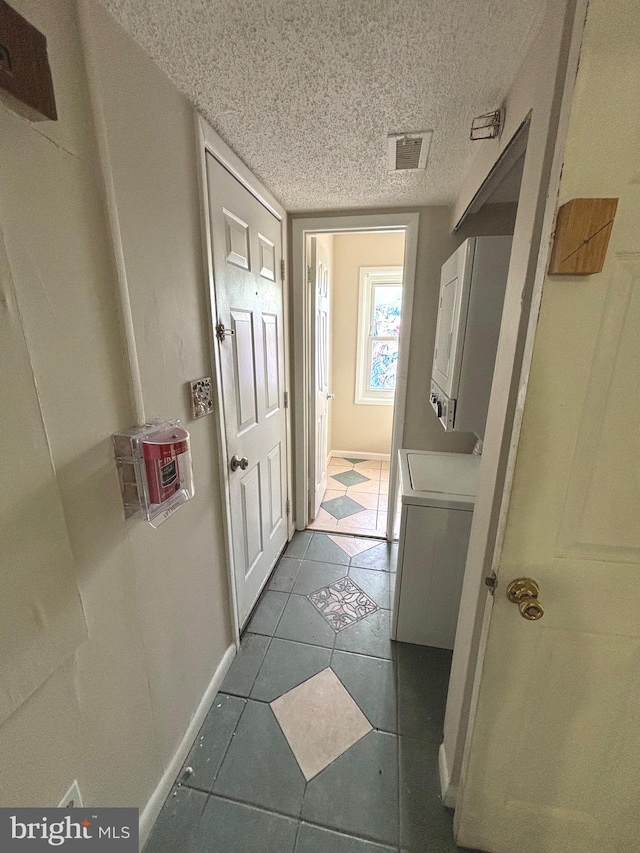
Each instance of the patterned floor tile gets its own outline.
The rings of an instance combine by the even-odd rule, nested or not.
[[[377,495],[380,491],[380,480],[376,478],[376,479],[369,478],[369,480],[358,483],[347,488],[347,495],[357,499],[357,493],[366,492]]]
[[[347,487],[366,482],[372,478],[356,471],[346,471],[342,473],[337,473],[332,475],[332,479],[337,481]]]
[[[224,760],[212,793],[296,817],[299,817],[305,786],[305,780],[277,721],[269,705],[249,700],[241,718]]]
[[[446,701],[452,656],[452,651],[405,643],[399,643],[397,656],[398,674],[398,700],[399,732],[404,735],[430,741],[436,745],[442,741]]]
[[[300,828],[294,853],[334,853],[395,853],[395,849],[362,839],[302,822]]]
[[[334,490],[339,490],[344,491],[346,487],[344,484],[334,478],[333,473],[329,470],[327,480],[327,489]]]
[[[369,471],[381,471],[381,465],[380,460],[366,460],[354,464],[354,471],[360,472],[368,475]]]
[[[384,534],[386,531],[388,516],[386,512],[382,512],[378,512],[376,527],[376,532]]]
[[[348,565],[350,557],[344,551],[333,542],[330,536],[320,533],[314,533],[313,537],[306,554],[306,560],[326,562],[337,564]]]
[[[296,532],[286,548],[283,555],[289,558],[302,559],[305,555],[305,553],[311,540],[312,534],[307,531],[296,531]]]
[[[204,851],[220,851],[226,853],[293,853],[298,822],[290,818],[250,806],[213,796],[208,801],[194,837],[193,846],[189,848],[190,853],[204,853]],[[175,847],[174,853],[185,848]]]
[[[337,519],[321,507],[320,508],[313,522],[309,523],[308,530],[313,531],[329,531],[337,529]]]
[[[324,502],[320,506],[332,515],[337,519],[342,519],[360,512],[365,508],[362,505],[347,495],[343,495]]]
[[[361,458],[353,458],[345,457],[345,461],[346,461],[354,465],[356,465],[364,462],[368,460]]]
[[[268,590],[262,594],[262,596],[252,615],[247,627],[248,632],[270,636],[273,635],[288,599],[288,595],[284,593]]]
[[[372,726],[331,668],[325,669],[273,701],[271,707],[306,779],[310,780],[372,730]]]
[[[276,631],[276,637],[331,648],[334,644],[336,635],[334,631],[306,597],[300,595],[292,594],[290,597]]]
[[[348,555],[352,557],[379,544],[378,540],[359,539],[347,536],[333,535],[328,537],[343,550]]]
[[[399,825],[397,736],[375,731],[371,731],[307,784],[301,816],[305,820],[345,832],[363,836],[395,846],[398,842]]]
[[[437,752],[437,745],[401,737],[399,749],[400,753],[399,767],[400,785],[400,837],[402,849],[414,853],[463,853],[467,849],[456,846],[453,834],[453,810],[444,808],[441,797]]]
[[[348,488],[345,493],[347,497],[356,500],[365,509],[373,509],[374,510],[378,508],[379,497],[379,493],[359,492],[351,495]]]
[[[251,698],[262,702],[271,702],[329,666],[331,655],[331,649],[285,640],[274,638],[252,689]]]
[[[242,638],[240,648],[226,675],[221,688],[221,692],[241,696],[248,696],[266,654],[271,638],[266,636],[245,632]]]
[[[238,722],[246,704],[246,700],[233,696],[218,694],[194,744],[185,762],[184,768],[191,767],[193,771],[182,783],[188,786],[208,791],[212,789],[217,775]]]
[[[373,509],[371,510],[364,510],[352,516],[341,519],[336,523],[336,531],[341,532],[355,534],[362,532],[369,535],[376,529],[378,514],[377,510]]]
[[[374,728],[388,732],[397,733],[396,663],[392,661],[339,651],[334,651],[331,663],[331,667],[369,720]]]
[[[324,562],[305,560],[302,563],[292,591],[298,595],[307,595],[321,588],[337,581],[344,577],[347,573],[344,565],[335,565]]]
[[[375,570],[386,571],[395,571],[397,562],[397,543],[384,542],[378,545],[378,546],[352,558],[351,565]]]
[[[389,592],[393,588],[396,546],[369,539],[307,532],[294,536],[274,584],[279,588],[268,590],[254,616],[254,626],[266,635],[245,633],[239,652],[186,761],[196,771],[184,782],[181,775],[166,802],[145,849],[145,853],[201,853],[217,850],[233,853],[349,853],[466,853],[453,841],[451,813],[442,806],[436,753],[441,739],[451,655],[449,651],[391,642],[390,632]],[[324,672],[329,672],[366,720],[367,733],[335,758],[330,757],[344,735],[343,716],[326,699],[331,690],[319,690],[306,712],[294,711],[290,717],[303,728],[320,720],[333,732],[319,738],[320,747],[309,751],[314,762],[321,753],[329,763],[307,782],[270,705],[311,682]],[[379,609],[336,632],[306,596],[347,576]],[[310,745],[306,730],[299,737],[304,749]],[[318,714],[324,700],[330,710]]]
[[[145,853],[173,853],[191,850],[191,842],[207,801],[207,794],[189,788],[178,786],[168,796],[157,820],[150,837],[145,847]]]
[[[374,613],[354,624],[336,635],[334,649],[342,650],[391,660],[395,657],[395,644],[390,638],[390,610],[379,609]]]
[[[324,494],[322,499],[323,503],[332,499],[340,497],[346,495],[346,486],[341,489],[327,489]]]
[[[378,606],[351,578],[345,577],[327,586],[319,589],[307,596],[309,600],[332,628],[337,632],[349,627],[378,610]]]
[[[390,579],[396,577],[390,573],[360,568],[351,565],[347,575],[381,608],[386,609],[390,609]]]
[[[269,581],[268,585],[268,589],[287,593],[291,591],[300,567],[302,561],[299,559],[294,559],[286,557],[281,557],[275,571]]]
[[[350,463],[346,463],[334,464],[335,460],[331,460],[331,464],[329,464],[327,470],[329,475],[332,476],[338,473],[343,473],[344,471],[353,470],[353,465]]]

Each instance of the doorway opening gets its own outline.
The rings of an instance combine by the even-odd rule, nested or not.
[[[399,231],[343,232],[307,236],[308,280],[311,305],[311,403],[309,440],[310,476],[308,529],[380,538],[386,537],[390,464],[402,307],[405,234]]]
[[[296,528],[390,540],[398,535],[397,451],[402,441],[411,316],[416,261],[418,213],[298,219],[293,222],[294,279],[306,285],[293,293],[295,363],[303,368],[296,371]]]

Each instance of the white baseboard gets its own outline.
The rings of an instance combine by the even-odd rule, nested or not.
[[[342,450],[332,450],[330,453],[330,458],[337,457],[347,458],[348,457],[369,459],[376,460],[390,460],[390,454],[378,453],[374,453],[366,451]]]
[[[450,785],[450,777],[446,755],[445,746],[443,742],[439,747],[438,756],[439,774],[440,778],[441,792],[443,805],[449,808],[455,808],[457,797],[457,786]]]
[[[156,788],[142,811],[139,824],[140,844],[140,850],[147,841],[155,822],[198,733],[237,651],[235,644],[231,644],[228,648],[216,670],[182,739],[168,766],[165,770]]]

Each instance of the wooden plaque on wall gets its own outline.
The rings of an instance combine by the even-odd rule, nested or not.
[[[11,108],[33,121],[44,120],[57,120],[57,115],[52,77],[48,59],[46,37],[3,0],[0,0],[0,97]]]
[[[572,200],[561,206],[558,213],[549,269],[549,275],[587,275],[602,272],[618,202],[618,198],[579,198]]]

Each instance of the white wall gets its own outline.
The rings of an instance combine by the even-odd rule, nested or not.
[[[55,805],[76,777],[87,804],[145,806],[177,747],[231,639],[212,419],[190,422],[184,382],[210,373],[192,116],[188,103],[96,3],[88,4],[98,72],[97,90],[104,107],[147,416],[179,417],[191,431],[197,497],[156,531],[139,521],[124,521],[109,435],[134,421],[120,330],[115,268],[75,6],[72,0],[15,0],[13,5],[47,36],[60,121],[32,125],[0,105],[3,142],[0,158],[0,220],[74,561],[89,637],[0,728],[0,803],[4,805]],[[20,572],[22,566],[3,564],[3,571]],[[28,436],[15,452],[29,452]]]
[[[393,422],[393,407],[388,405],[355,405],[355,387],[358,329],[359,287],[360,266],[402,266],[404,261],[404,233],[342,233],[334,236],[331,353],[331,389],[336,395],[331,405],[332,440],[331,449],[356,451],[360,453],[390,453]]]

